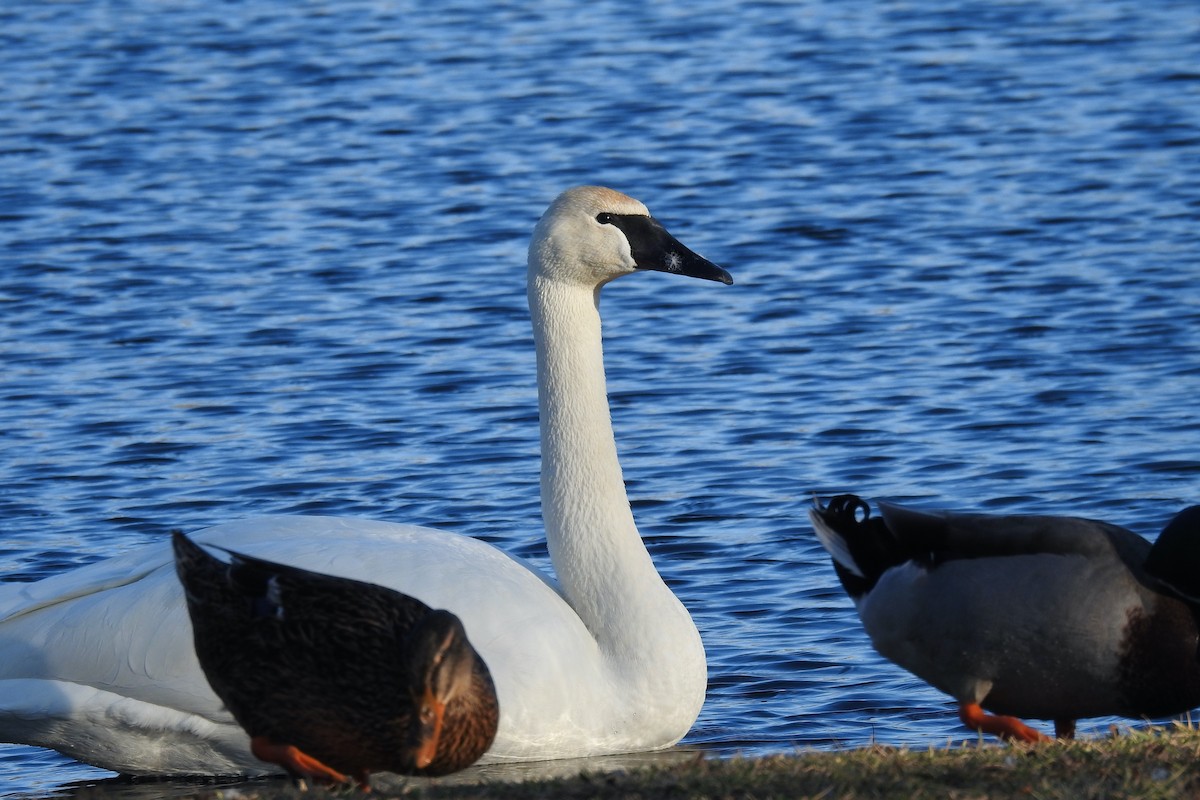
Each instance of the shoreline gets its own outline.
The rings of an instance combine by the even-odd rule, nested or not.
[[[1135,731],[1115,728],[1112,736],[1032,745],[1006,745],[995,741],[919,749],[880,745],[844,750],[800,750],[788,755],[713,757],[701,751],[677,751],[678,756],[665,761],[607,768],[599,764],[561,777],[514,778],[514,772],[499,780],[498,771],[485,767],[441,779],[409,779],[383,774],[373,776],[370,795],[354,789],[310,787],[304,792],[283,778],[227,784],[187,784],[147,781],[81,786],[50,796],[94,800],[146,800],[166,797],[199,800],[322,800],[327,797],[418,798],[465,800],[576,800],[580,798],[821,798],[1031,798],[1073,800],[1089,797],[1171,798],[1200,796],[1200,731],[1182,724]]]

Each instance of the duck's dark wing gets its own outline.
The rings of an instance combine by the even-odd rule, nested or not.
[[[200,546],[179,532],[173,536],[177,570],[191,601],[211,606],[221,604],[227,607],[222,613],[248,614],[252,617],[297,621],[305,619],[329,621],[334,624],[352,624],[383,628],[402,635],[432,609],[417,598],[379,585],[325,574],[262,559],[214,545]],[[206,546],[228,555],[227,563],[206,551]]]
[[[880,514],[892,535],[912,560],[925,560],[932,565],[947,560],[973,558],[993,558],[1024,555],[1079,555],[1087,557],[1110,557],[1114,554],[1132,567],[1139,567],[1145,560],[1150,548],[1149,542],[1128,529],[1105,522],[1077,517],[1041,515],[999,515],[921,511],[885,502],[877,502]]]
[[[409,745],[406,721],[413,715],[408,634],[430,608],[419,600],[387,588],[292,567],[225,550],[227,563],[179,534],[174,539],[179,574],[186,591],[197,656],[211,686],[249,735],[291,744],[328,765],[388,764],[400,770]]]

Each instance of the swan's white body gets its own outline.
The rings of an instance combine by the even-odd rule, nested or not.
[[[538,224],[529,253],[529,297],[537,347],[541,427],[543,516],[558,583],[492,546],[467,537],[410,525],[331,517],[266,517],[220,525],[194,534],[192,538],[289,564],[389,586],[457,614],[495,678],[501,709],[500,731],[484,761],[547,759],[655,749],[672,745],[686,733],[698,714],[706,689],[706,663],[700,637],[686,609],[660,579],[635,526],[626,496],[610,422],[602,362],[598,290],[606,281],[644,266],[621,228],[597,221],[611,214],[626,220],[649,216],[640,203],[610,190],[582,186],[562,194]],[[129,774],[260,774],[274,769],[250,756],[247,738],[211,691],[193,653],[190,625],[172,563],[168,540],[40,582],[0,586],[0,740],[52,748],[84,762]],[[670,250],[656,269],[675,271],[680,254]]]

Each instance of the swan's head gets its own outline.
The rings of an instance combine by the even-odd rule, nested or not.
[[[654,270],[679,274],[732,284],[732,277],[723,269],[685,247],[652,217],[641,202],[611,189],[593,186],[570,188],[557,197],[536,226],[529,250],[530,276],[596,287],[622,275],[639,270]]]

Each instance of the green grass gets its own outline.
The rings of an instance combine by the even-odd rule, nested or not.
[[[941,799],[1004,798],[1082,800],[1089,798],[1200,798],[1200,731],[1177,726],[1123,734],[1107,738],[1012,747],[999,744],[953,748],[906,749],[880,746],[842,751],[802,751],[785,756],[721,759],[697,757],[686,761],[622,771],[586,773],[568,778],[519,782],[494,781],[471,785],[434,781],[395,782],[380,775],[371,798],[394,798],[533,800],[592,798],[643,798],[647,800],[772,798]],[[279,782],[199,790],[195,800],[295,800],[301,793]],[[356,790],[311,789],[304,796],[309,799],[364,797]]]

